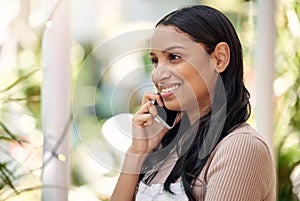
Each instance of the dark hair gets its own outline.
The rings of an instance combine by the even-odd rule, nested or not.
[[[186,151],[180,155],[175,165],[164,184],[164,189],[170,192],[170,184],[176,182],[180,177],[183,184],[185,192],[190,200],[196,200],[195,196],[192,189],[210,154],[212,149],[203,157],[199,157],[201,151],[205,146],[214,146],[219,142],[234,129],[243,123],[249,118],[251,110],[249,101],[250,95],[244,85],[243,78],[243,63],[242,48],[236,32],[233,26],[226,16],[214,8],[202,5],[185,7],[172,12],[159,21],[156,26],[173,26],[189,35],[193,41],[204,44],[206,52],[211,55],[217,44],[221,42],[226,42],[230,49],[230,62],[226,69],[220,75],[220,79],[216,82],[215,94],[212,103],[212,110],[215,109],[215,112],[211,112],[200,118],[196,125],[193,129],[189,129],[189,132],[193,132],[194,138]],[[204,139],[210,135],[217,136],[216,142],[208,141]],[[223,88],[225,99],[225,103],[219,100],[221,92]],[[208,133],[211,126],[213,128],[213,133]],[[225,123],[218,123],[222,121]],[[205,143],[212,143],[208,145]]]

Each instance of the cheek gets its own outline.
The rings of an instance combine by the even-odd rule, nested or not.
[[[153,81],[154,83],[154,69],[151,73],[150,77],[151,76],[152,83]]]
[[[197,91],[200,89],[205,88],[206,83],[205,82],[204,78],[203,80],[203,75],[197,70],[192,67],[186,67],[185,70],[182,71],[182,74],[185,80],[189,86],[190,90]]]
[[[211,61],[211,59],[207,53],[202,53],[204,54],[199,54],[199,57],[190,57],[186,66],[186,71],[188,71],[187,78],[188,76],[187,81],[190,80],[190,83],[193,88],[195,92],[197,91],[201,93],[212,93],[214,88],[213,86],[215,85],[216,78],[218,74],[215,69],[216,69]]]
[[[187,69],[186,69],[184,77],[186,83],[185,90],[190,92],[186,94],[190,94],[191,98],[195,101],[195,99],[198,101],[202,99],[206,99],[212,91],[214,84],[213,74],[209,73],[204,73],[200,74],[198,71],[193,68],[190,68],[187,72]]]
[[[197,98],[197,99],[202,98],[206,95],[209,94],[208,91],[207,83],[203,80],[201,76],[195,76],[194,79],[193,78],[189,84],[190,85],[193,92]]]
[[[156,70],[154,69],[151,73],[151,79],[154,85],[157,87],[157,85],[155,79]]]
[[[205,90],[210,92],[208,93],[213,93],[215,84],[218,76],[220,74],[215,70],[214,66],[209,65],[205,65],[204,67],[199,70],[200,69],[193,69],[193,74],[195,75],[195,79],[193,80],[197,80],[199,81],[195,81],[199,83],[198,85],[201,89],[205,89]]]

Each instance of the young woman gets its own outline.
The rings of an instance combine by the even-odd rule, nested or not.
[[[233,26],[224,14],[213,8],[199,5],[180,9],[169,14],[159,21],[151,40],[150,56],[154,65],[152,80],[159,93],[148,92],[144,95],[141,107],[133,119],[133,141],[127,152],[122,171],[112,196],[111,201],[183,200],[215,201],[219,200],[226,201],[275,201],[275,190],[276,186],[275,169],[270,150],[260,135],[246,122],[250,114],[249,94],[243,83],[243,65],[241,45]],[[169,129],[157,120],[157,106],[153,105],[154,100],[159,107],[165,107],[171,110],[179,111],[175,121],[176,127]]]

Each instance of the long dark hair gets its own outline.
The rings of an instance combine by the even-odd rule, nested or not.
[[[189,35],[191,39],[198,43],[204,44],[206,52],[211,55],[217,44],[221,42],[226,42],[230,49],[230,62],[226,69],[220,75],[220,79],[217,81],[212,103],[212,111],[199,119],[195,125],[190,126],[187,132],[192,132],[194,137],[192,141],[184,153],[179,153],[179,158],[164,184],[164,190],[171,192],[170,184],[176,182],[180,177],[183,184],[185,192],[190,200],[197,200],[193,192],[193,187],[211,152],[220,141],[234,129],[242,124],[249,118],[251,110],[249,101],[250,95],[244,85],[243,78],[243,63],[242,48],[236,32],[233,26],[226,16],[216,9],[202,5],[186,7],[172,12],[159,21],[156,26],[173,26]],[[220,100],[223,92],[225,103]],[[169,140],[164,138],[163,142],[167,145]],[[213,135],[216,139],[207,140],[206,138],[211,138]],[[203,150],[209,151],[203,155]],[[206,150],[205,147],[214,146]],[[170,132],[174,133],[174,130]]]

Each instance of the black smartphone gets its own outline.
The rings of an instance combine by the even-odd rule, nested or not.
[[[179,111],[170,110],[165,107],[166,106],[161,107],[158,105],[156,101],[154,101],[154,106],[156,107],[158,114],[154,119],[158,122],[163,124],[163,125],[169,129],[171,129],[175,126],[175,122],[178,115],[179,115]]]

